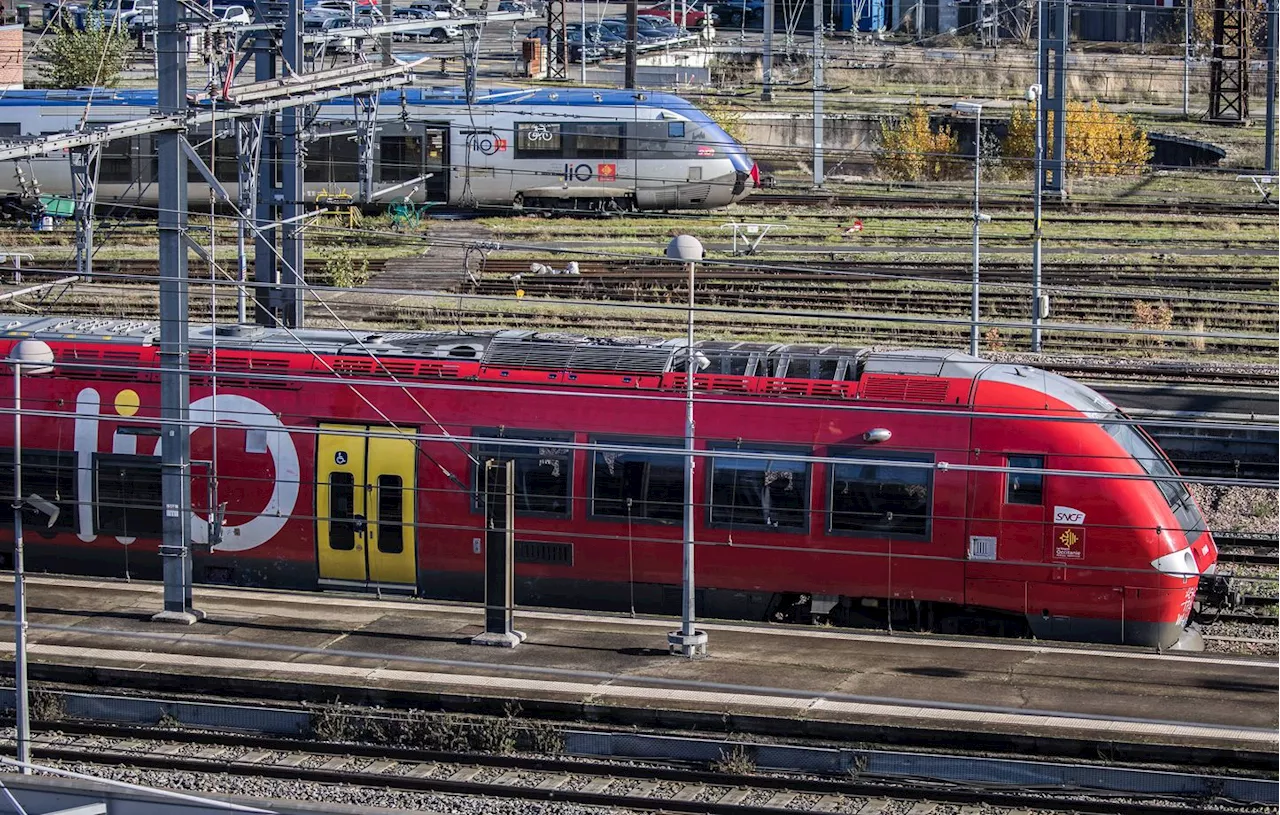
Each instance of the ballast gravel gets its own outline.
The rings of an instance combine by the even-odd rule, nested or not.
[[[367,787],[351,787],[310,782],[200,773],[153,771],[128,768],[109,768],[96,765],[67,764],[54,766],[77,773],[135,784],[196,794],[242,796],[268,800],[272,799],[299,802],[321,802],[365,807],[416,811],[446,815],[600,815],[614,810],[608,808],[561,803],[526,801],[508,799],[396,791]]]

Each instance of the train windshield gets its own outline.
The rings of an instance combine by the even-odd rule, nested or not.
[[[1116,421],[1102,422],[1102,427],[1138,462],[1145,472],[1159,480],[1154,481],[1185,533],[1189,544],[1194,543],[1206,529],[1206,525],[1186,485],[1178,479],[1178,474],[1161,451],[1140,431],[1133,425]],[[1121,414],[1115,413],[1113,419],[1127,419]]]

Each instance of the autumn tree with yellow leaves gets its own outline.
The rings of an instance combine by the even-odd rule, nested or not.
[[[1087,104],[1077,101],[1068,101],[1066,115],[1066,148],[1067,174],[1074,177],[1131,175],[1141,173],[1154,152],[1144,131],[1135,125],[1131,117],[1106,110],[1095,100]],[[1030,105],[1014,107],[1002,149],[1010,173],[1025,177],[1032,174],[1035,139],[1035,116]],[[1051,156],[1053,152],[1052,118],[1049,120],[1045,156]]]
[[[898,180],[941,180],[957,176],[962,163],[956,160],[959,151],[957,136],[945,125],[935,132],[931,129],[928,112],[924,104],[918,101],[911,105],[906,115],[896,119],[882,121],[880,128],[880,168],[887,177]]]

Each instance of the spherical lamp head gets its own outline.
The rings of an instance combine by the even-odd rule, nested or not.
[[[23,339],[13,347],[8,357],[10,363],[17,366],[23,375],[33,375],[46,374],[53,371],[54,355],[50,346],[43,341],[34,339]]]
[[[704,253],[703,246],[697,238],[689,235],[680,235],[673,238],[667,246],[665,254],[668,259],[684,262],[694,262],[702,260]]]

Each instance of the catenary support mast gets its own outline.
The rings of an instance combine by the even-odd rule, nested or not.
[[[164,606],[155,619],[190,624],[198,619],[190,604],[190,477],[188,343],[188,288],[185,231],[187,220],[187,157],[182,148],[183,132],[172,130],[158,134],[159,238],[160,291],[161,433],[162,542],[160,549],[163,564]],[[160,114],[181,114],[187,110],[187,35],[180,18],[184,10],[180,0],[159,0],[157,18],[158,106]]]

